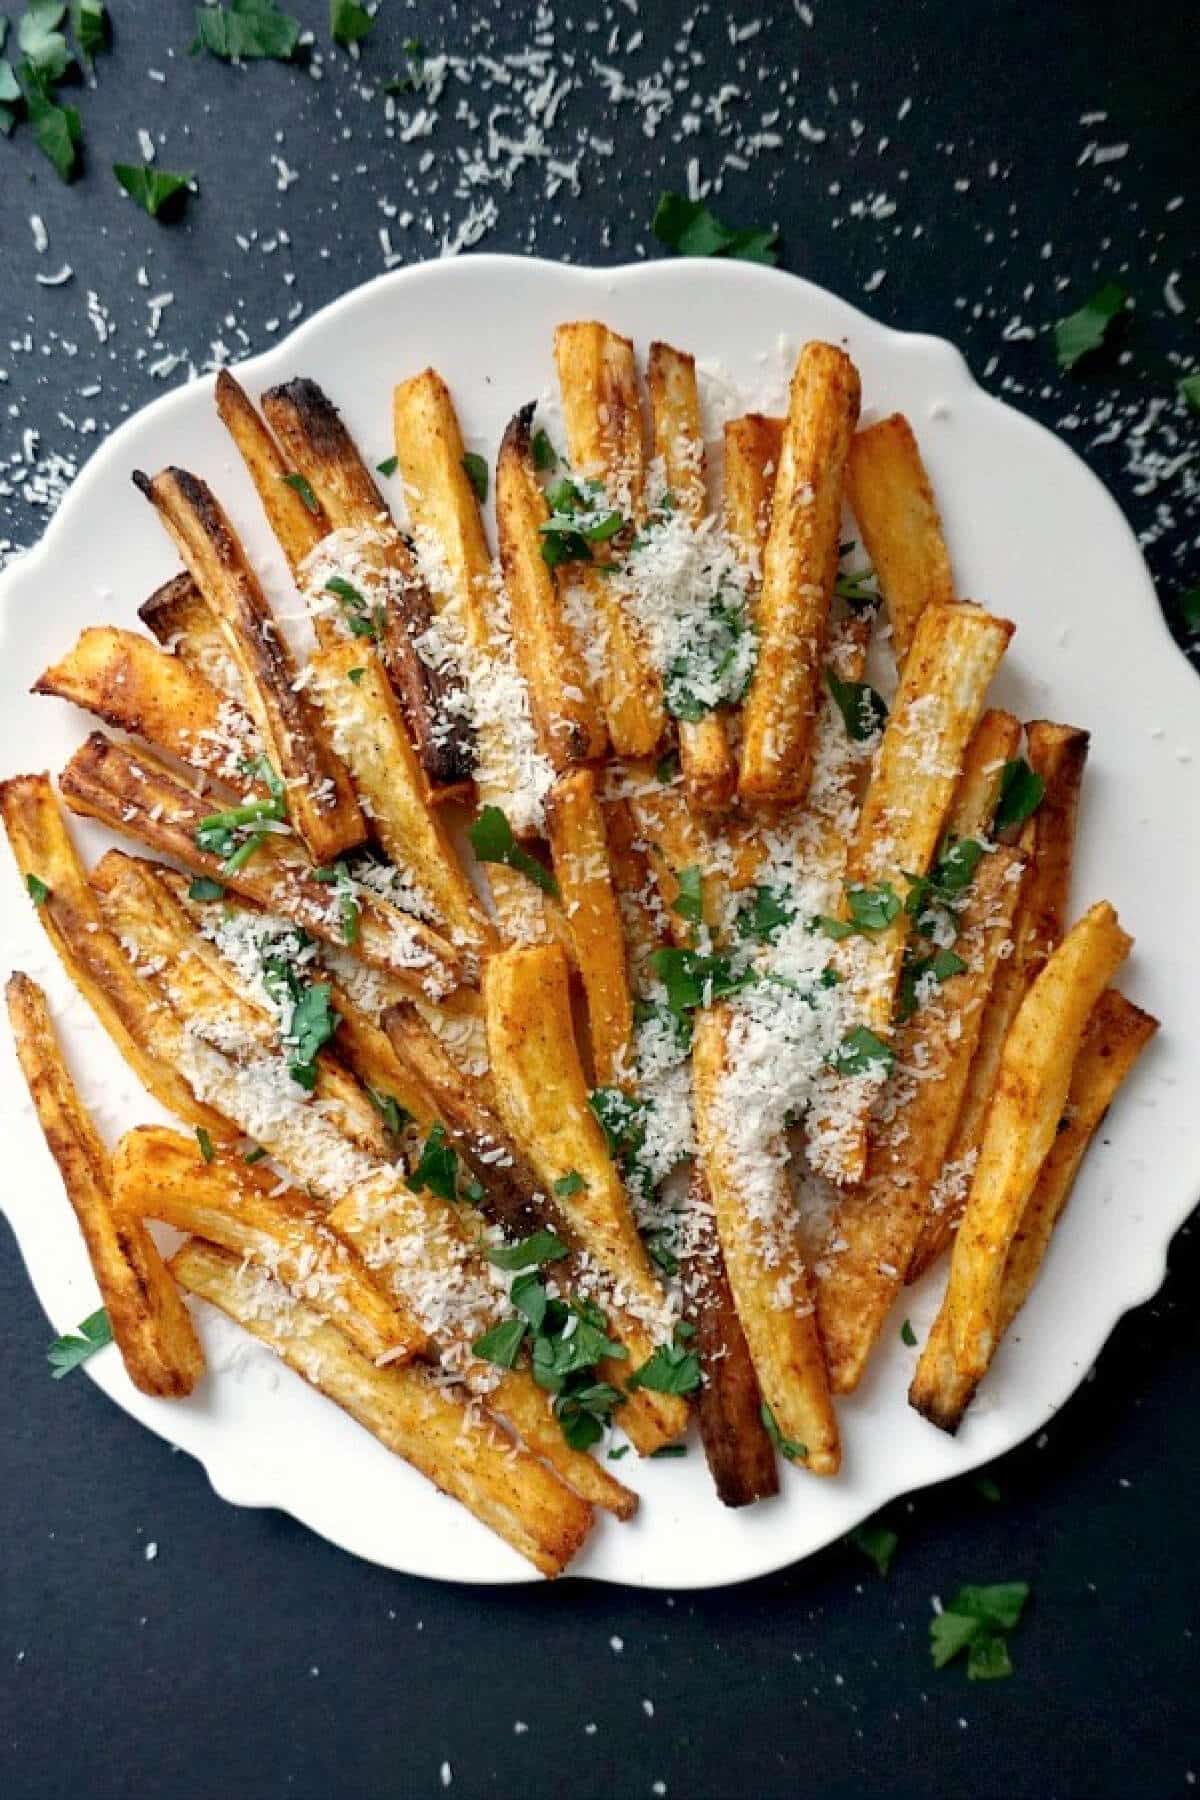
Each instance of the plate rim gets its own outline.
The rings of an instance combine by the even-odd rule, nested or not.
[[[975,404],[984,403],[1038,436],[1041,450],[1071,463],[1074,480],[1084,474],[1134,552],[1144,600],[1154,619],[1155,656],[1163,673],[1169,660],[1182,691],[1194,673],[1170,632],[1133,528],[1108,486],[1076,450],[1042,422],[981,386],[962,351],[949,338],[884,323],[832,290],[779,268],[722,259],[721,280],[806,292],[824,309],[832,304],[852,329],[938,361],[946,379]],[[960,1458],[953,1470],[932,1469],[885,1499],[869,1498],[855,1517],[795,1554],[770,1552],[761,1569],[662,1583],[582,1568],[565,1572],[574,1579],[667,1591],[714,1589],[763,1578],[815,1555],[881,1507],[943,1481],[955,1479],[1025,1443],[1048,1423],[1086,1380],[1087,1373],[1121,1321],[1158,1292],[1166,1276],[1171,1245],[1200,1198],[1200,1150],[1187,1192],[1195,1197],[1170,1208],[1146,1248],[1147,1275],[1134,1292],[1114,1297],[1115,1312],[1081,1356],[1064,1358],[1064,1377],[1053,1385],[1035,1419],[1002,1450],[958,1442]],[[284,358],[301,353],[308,338],[327,329],[334,318],[381,291],[447,279],[447,262],[486,278],[487,273],[564,276],[588,285],[635,287],[642,281],[691,283],[696,277],[696,259],[666,258],[610,265],[578,264],[490,251],[451,259],[435,258],[377,274],[332,298],[277,342],[230,366],[253,385]],[[11,592],[53,558],[75,519],[89,503],[90,491],[152,415],[158,423],[210,393],[217,373],[208,371],[146,401],[97,445],[35,543],[13,557],[0,573],[0,628]],[[326,1534],[293,1511],[286,1498],[264,1494],[259,1483],[238,1485],[238,1467],[222,1460],[219,1449],[178,1446],[199,1463],[213,1492],[228,1504],[280,1510],[317,1535]],[[507,1586],[541,1581],[533,1569],[519,1566],[485,1574],[447,1575],[406,1568],[406,1574],[467,1587]],[[127,1413],[119,1357],[85,1367],[85,1375]],[[36,1297],[46,1310],[4,1192],[0,1202]],[[152,1417],[131,1416],[174,1445],[169,1416],[155,1409]],[[400,1566],[356,1549],[347,1552],[389,1570]],[[779,1504],[796,1503],[787,1493]]]

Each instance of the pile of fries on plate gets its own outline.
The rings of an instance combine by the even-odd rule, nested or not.
[[[77,1217],[129,1377],[146,1394],[186,1397],[205,1371],[187,1294],[215,1305],[550,1576],[569,1564],[601,1509],[628,1520],[638,1502],[614,1471],[624,1453],[670,1454],[695,1413],[719,1499],[737,1507],[777,1492],[779,1460],[831,1477],[841,1464],[836,1398],[856,1388],[902,1288],[948,1252],[944,1298],[911,1380],[910,1404],[953,1433],[1035,1279],[1088,1142],[1156,1023],[1111,985],[1132,942],[1103,901],[1067,927],[1067,902],[1086,732],[985,707],[1014,626],[957,594],[933,494],[909,423],[898,414],[859,430],[859,374],[842,349],[813,341],[798,356],[786,417],[738,416],[707,446],[693,357],[654,342],[646,371],[648,430],[633,345],[599,322],[572,322],[554,337],[561,406],[513,417],[494,468],[466,449],[447,384],[429,368],[394,390],[395,456],[371,472],[322,389],[298,378],[252,399],[224,372],[215,399],[292,575],[274,611],[221,504],[202,478],[175,467],[135,477],[184,566],[139,609],[147,634],[94,625],[35,684],[102,721],[57,777],[61,802],[149,853],[111,849],[85,872],[47,774],[10,776],[0,802],[16,862],[51,943],[126,1059],[181,1129],[141,1126],[107,1149],[78,1098],[38,986],[14,973],[7,993],[22,1069]],[[186,1235],[166,1261],[149,1223]],[[499,558],[482,519],[493,486]]]

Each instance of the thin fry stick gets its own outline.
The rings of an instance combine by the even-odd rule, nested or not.
[[[591,770],[579,770],[559,778],[547,801],[547,825],[555,870],[587,999],[590,1043],[596,1083],[605,1087],[624,1078],[634,1023],[619,906],[602,810],[597,799],[595,778]]]
[[[904,415],[896,413],[857,433],[851,441],[846,470],[847,496],[880,587],[889,616],[898,666],[902,666],[911,646],[918,619],[928,603],[950,603],[955,597],[949,558],[932,489],[912,429]]]
[[[274,439],[246,393],[227,369],[217,373],[214,390],[217,410],[245,464],[273,532],[285,556],[293,576],[297,578],[305,560],[330,530],[329,520],[315,496],[304,497],[287,481],[288,467]]]

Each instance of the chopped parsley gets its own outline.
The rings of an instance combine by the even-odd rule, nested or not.
[[[1057,322],[1054,327],[1055,354],[1059,369],[1067,373],[1104,346],[1115,323],[1126,313],[1130,298],[1126,289],[1116,282],[1109,281],[1103,284],[1080,309]]]
[[[607,1337],[607,1317],[590,1302],[550,1299],[536,1274],[517,1278],[510,1295],[519,1314],[493,1327],[472,1345],[474,1354],[503,1368],[514,1368],[523,1343],[530,1341],[532,1373],[539,1386],[554,1395],[553,1408],[564,1437],[572,1447],[584,1451],[599,1441],[615,1410],[624,1398],[613,1385],[596,1379],[596,1365],[605,1358],[623,1359],[628,1355],[623,1346]]]
[[[371,1103],[382,1119],[386,1129],[395,1136],[400,1136],[407,1125],[413,1123],[413,1115],[406,1109],[390,1094],[366,1085],[365,1090]]]
[[[627,1442],[608,1450],[607,1455],[607,1460],[612,1461],[617,1461],[623,1459],[629,1452],[632,1446]]]
[[[398,464],[398,459],[397,455],[390,455],[376,465],[377,472],[387,478],[395,474]]]
[[[670,909],[678,916],[695,925],[703,924],[702,874],[697,864],[676,872],[677,893]]]
[[[672,1247],[673,1233],[668,1227],[647,1233],[644,1240],[647,1253],[653,1263],[665,1274],[670,1277],[677,1275],[680,1266],[678,1257]]]
[[[677,751],[672,750],[667,752],[660,758],[655,767],[655,778],[661,785],[668,785],[674,783],[680,775],[681,767],[679,755]]]
[[[769,886],[760,885],[755,888],[753,903],[740,909],[735,918],[735,930],[740,937],[763,943],[773,942],[777,933],[791,923],[796,915],[795,907],[789,903],[784,893]]]
[[[894,1061],[894,1054],[888,1045],[865,1026],[858,1026],[846,1035],[830,1059],[831,1066],[840,1074],[848,1076],[876,1072],[885,1075],[890,1074]]]
[[[148,165],[115,163],[112,171],[122,188],[152,218],[177,216],[186,202],[184,197],[195,180],[194,175],[168,172]]]
[[[718,706],[735,704],[743,697],[752,676],[757,642],[747,612],[740,603],[732,604],[718,592],[706,609],[689,622],[688,651],[673,658],[664,673],[664,699],[670,715],[686,722],[698,722]]]
[[[196,36],[191,46],[191,54],[206,52],[226,61],[244,61],[258,59],[290,60],[296,52],[301,33],[300,21],[280,11],[275,0],[231,0],[229,5],[206,5],[198,8],[196,14]]]
[[[973,1485],[977,1494],[985,1501],[990,1504],[999,1504],[1002,1499],[1002,1493],[1000,1487],[992,1477],[985,1474],[974,1477]]]
[[[868,683],[843,680],[830,665],[825,671],[828,688],[841,714],[849,737],[856,742],[867,742],[881,730],[888,718],[888,709],[881,695]]]
[[[852,572],[841,572],[836,578],[834,591],[854,612],[867,612],[873,610],[880,602],[881,597],[875,572],[871,567]]]
[[[331,1003],[332,987],[327,983],[314,983],[303,990],[295,1004],[287,1030],[286,1039],[292,1051],[292,1058],[289,1063],[289,1075],[304,1089],[312,1092],[317,1080],[316,1058],[319,1052],[334,1036],[339,1021]]]
[[[206,1128],[202,1126],[195,1128],[195,1135],[202,1159],[207,1164],[213,1161],[215,1153],[211,1137]]]
[[[481,506],[487,501],[489,486],[489,471],[486,459],[478,453],[466,452],[462,460],[462,466]]]
[[[943,1668],[965,1650],[967,1654],[967,1675],[970,1680],[988,1680],[1007,1676],[1013,1672],[1005,1635],[1018,1625],[1030,1592],[1029,1583],[1019,1581],[985,1586],[964,1586],[930,1622],[931,1657],[935,1668]]]
[[[553,875],[534,857],[520,845],[503,810],[495,806],[485,806],[469,829],[468,836],[477,861],[503,864],[525,875],[543,891],[557,897],[558,886]]]
[[[787,1461],[804,1461],[809,1453],[806,1446],[783,1435],[771,1406],[764,1399],[760,1407],[760,1418],[769,1439],[773,1445]]]
[[[550,438],[544,429],[540,429],[534,433],[532,440],[532,453],[535,466],[539,471],[547,472],[557,468],[558,458]]]
[[[187,890],[189,899],[200,902],[207,902],[223,899],[226,891],[222,884],[208,877],[195,877],[190,882]]]
[[[510,1369],[515,1366],[527,1331],[527,1321],[519,1317],[510,1317],[499,1322],[472,1344],[473,1355],[502,1368]]]
[[[897,1021],[903,1022],[912,1016],[924,997],[921,983],[931,981],[939,985],[953,976],[966,972],[968,965],[955,951],[940,947],[928,956],[912,955],[910,946],[902,966],[897,998]]]
[[[569,1198],[582,1191],[586,1188],[586,1183],[579,1171],[573,1169],[553,1182],[553,1193],[560,1198]]]
[[[359,589],[343,577],[334,575],[325,582],[325,590],[335,596],[342,606],[343,620],[351,636],[355,638],[369,638],[377,642],[382,641],[386,623],[386,613],[383,604],[379,603],[372,609]]]
[[[940,920],[946,920],[946,908],[950,909],[950,924],[956,924],[953,913],[955,904],[971,884],[980,860],[985,853],[983,843],[973,838],[944,841],[928,874],[924,876],[905,874],[910,887],[905,899],[905,911],[913,920],[917,931],[928,937]]]
[[[1045,794],[1045,782],[1030,766],[1024,757],[1006,761],[1002,772],[1000,788],[992,829],[997,833],[1024,822],[1039,806]]]
[[[889,1573],[891,1564],[899,1542],[897,1533],[875,1520],[869,1520],[848,1533],[848,1541],[872,1562],[881,1578],[885,1578]]]
[[[1196,372],[1180,379],[1177,385],[1179,394],[1193,411],[1200,412],[1200,372]]]
[[[243,772],[262,780],[269,789],[270,798],[250,801],[208,816],[201,820],[195,832],[195,844],[204,852],[223,858],[223,873],[233,874],[247,862],[264,840],[266,832],[252,830],[244,838],[239,835],[250,827],[265,821],[284,821],[287,816],[286,790],[283,782],[263,755],[241,765]]]
[[[917,1343],[917,1338],[910,1320],[906,1318],[903,1322],[900,1332],[901,1340],[906,1347],[915,1347]]]
[[[514,1244],[493,1246],[487,1250],[488,1261],[495,1267],[508,1271],[525,1271],[566,1257],[569,1253],[567,1245],[552,1231],[545,1228]]]
[[[330,0],[330,30],[333,40],[346,49],[366,37],[374,24],[373,16],[356,0]]]
[[[437,1121],[431,1128],[416,1166],[407,1180],[408,1187],[415,1192],[426,1190],[438,1197],[452,1203],[458,1199],[459,1158],[454,1148],[447,1142],[445,1128]]]
[[[1200,631],[1200,587],[1182,591],[1174,597],[1173,609],[1183,628],[1191,632]]]
[[[738,993],[753,983],[756,977],[752,968],[735,971],[728,956],[680,948],[664,948],[654,952],[649,959],[651,969],[666,987],[668,1008],[680,1017],[698,1008],[706,1008],[722,998]]]
[[[252,1166],[266,1159],[268,1152],[263,1146],[253,1146],[244,1152],[242,1160],[247,1165]]]
[[[311,485],[305,476],[297,472],[290,472],[282,475],[280,479],[297,493],[310,514],[317,516],[320,511],[320,506]]]
[[[96,1352],[112,1342],[112,1328],[106,1309],[102,1307],[82,1322],[75,1332],[57,1337],[49,1346],[47,1352],[53,1379],[59,1380],[91,1358]]]
[[[617,1086],[595,1088],[589,1095],[589,1104],[603,1131],[608,1152],[620,1171],[625,1182],[638,1193],[647,1194],[650,1186],[648,1172],[640,1160],[646,1138],[646,1111],[644,1103]]]
[[[71,0],[70,16],[73,34],[82,56],[88,65],[97,53],[106,48],[108,37],[108,20],[104,0]]]
[[[33,873],[28,873],[25,878],[25,883],[28,891],[36,906],[41,907],[51,897],[51,889],[40,877]]]
[[[902,911],[903,903],[890,884],[885,881],[873,887],[856,884],[848,886],[846,893],[847,908],[852,924],[859,932],[869,934],[882,931],[892,924]]]
[[[752,261],[774,266],[778,258],[777,243],[778,233],[775,228],[734,229],[726,225],[702,202],[674,192],[661,193],[652,222],[652,229],[658,240],[679,255],[691,257],[725,256],[731,259]]]
[[[66,0],[31,0],[17,27],[17,42],[29,69],[47,82],[57,82],[65,75],[73,59],[66,38],[58,28],[63,22],[67,11]]]
[[[652,1391],[675,1395],[686,1395],[696,1390],[701,1384],[701,1365],[696,1353],[678,1344],[659,1346],[643,1364],[631,1372],[626,1383],[627,1391],[633,1391],[640,1387]]]
[[[542,559],[552,568],[571,562],[589,562],[593,559],[592,544],[607,542],[622,530],[625,522],[620,512],[595,504],[604,494],[599,482],[588,483],[586,493],[574,482],[564,475],[546,488],[546,499],[551,515],[540,527]]]
[[[676,1459],[686,1457],[688,1453],[687,1444],[669,1444],[660,1446],[651,1452],[650,1456],[652,1460]]]

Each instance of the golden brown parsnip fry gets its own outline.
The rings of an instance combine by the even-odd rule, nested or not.
[[[927,873],[941,836],[970,739],[982,711],[985,694],[1014,626],[971,605],[928,606],[921,616],[877,756],[846,865],[846,886],[873,888],[886,881],[897,895],[907,892],[907,878]],[[860,1024],[881,1040],[890,1036],[894,996],[911,920],[903,908],[891,924],[867,939],[849,939],[838,957],[860,1014]],[[872,1097],[871,1083],[858,1082],[853,1105],[839,1108],[836,1127],[823,1117],[810,1139],[810,1156],[819,1172],[844,1184],[861,1180],[865,1168],[867,1111]]]
[[[693,1167],[688,1205],[692,1215],[687,1232],[687,1253],[681,1260],[687,1317],[695,1328],[694,1348],[700,1359],[705,1382],[697,1395],[696,1410],[707,1462],[720,1500],[726,1507],[741,1507],[778,1493],[778,1473],[773,1448],[763,1422],[761,1394],[725,1269],[709,1188],[700,1164]]]
[[[616,797],[602,802],[610,862],[620,910],[631,986],[636,992],[646,979],[649,956],[669,941],[663,922],[661,901],[652,890],[653,876],[627,799]]]
[[[968,967],[950,978],[897,1030],[894,1045],[896,1064],[878,1114],[870,1124],[865,1180],[842,1193],[834,1214],[817,1294],[817,1315],[833,1392],[851,1392],[857,1385],[909,1264],[955,1124],[978,1039],[986,999],[1006,947],[1020,893],[1021,853],[999,848],[981,862],[962,914],[955,950]]]
[[[241,1066],[263,1059],[279,1057],[281,1023],[269,1015],[238,971],[203,937],[179,899],[175,873],[112,850],[93,869],[89,882],[101,896],[101,913],[129,956],[136,957],[138,970],[152,969],[179,1020],[225,1051]],[[386,1156],[389,1149],[381,1118],[346,1069],[325,1050],[316,1057],[315,1098],[345,1137],[370,1155]]]
[[[813,342],[803,348],[791,383],[788,418],[782,441],[757,611],[759,638],[758,661],[744,705],[739,791],[744,802],[799,802],[807,790],[812,764],[812,730],[820,699],[828,614],[837,568],[844,463],[859,411],[859,379],[851,359],[831,345]]]
[[[192,1239],[172,1258],[171,1269],[182,1287],[212,1303],[270,1348],[288,1365],[447,1494],[454,1497],[548,1577],[560,1574],[586,1537],[591,1523],[591,1510],[535,1458],[521,1450],[472,1403],[414,1364],[378,1368],[355,1350],[341,1332],[256,1269],[243,1267],[225,1252]]]
[[[185,571],[159,587],[138,610],[138,616],[157,640],[211,686],[244,708],[245,686],[218,620],[206,602],[190,573]]]
[[[679,875],[685,870],[699,869],[703,922],[713,930],[719,924],[723,908],[723,880],[714,866],[714,852],[705,823],[689,809],[683,785],[674,779],[663,783],[655,778],[653,764],[640,764],[629,767],[630,784],[627,804],[654,876],[663,909],[663,922],[675,942],[683,946],[690,942],[694,924],[674,909],[680,893]]]
[[[347,640],[317,650],[311,660],[311,692],[322,713],[330,741],[351,776],[357,794],[387,856],[399,868],[409,870],[448,933],[482,948],[496,944],[496,935],[460,863],[444,823],[426,800],[426,783],[406,731],[400,707],[377,652],[361,640]]]
[[[362,1355],[377,1363],[406,1361],[429,1350],[428,1336],[367,1269],[353,1246],[330,1225],[322,1210],[293,1188],[280,1192],[277,1176],[246,1165],[237,1153],[219,1153],[206,1161],[197,1143],[160,1127],[140,1127],[124,1134],[113,1157],[113,1192],[118,1213],[131,1220],[155,1220],[199,1237],[260,1268],[337,1327]]]
[[[650,345],[647,368],[654,453],[661,466],[663,480],[679,514],[698,526],[707,514],[704,435],[694,358],[663,342]],[[715,710],[696,721],[680,721],[678,729],[681,761],[689,802],[701,812],[722,811],[732,802],[738,771],[729,740],[727,718]]]
[[[205,482],[183,470],[171,468],[150,479],[138,473],[134,480],[153,505],[219,622],[244,683],[248,705],[271,763],[288,787],[288,815],[318,864],[329,863],[364,841],[368,831],[346,773],[324,739],[317,716],[296,685],[295,663],[229,520]]]
[[[760,414],[749,414],[727,421],[724,428],[724,502],[726,527],[745,562],[759,575],[770,530],[772,502],[786,421]]]
[[[588,1091],[574,1039],[565,957],[556,947],[508,950],[489,959],[484,971],[484,997],[493,1080],[500,1114],[548,1193],[555,1193],[568,1228],[611,1288],[621,1311],[620,1333],[630,1352],[629,1364],[611,1364],[606,1375],[621,1384],[668,1333],[666,1305],[634,1223],[627,1194],[608,1153],[603,1132],[588,1103]],[[680,1434],[686,1425],[687,1408],[679,1398],[640,1388],[628,1396],[620,1422],[643,1455]],[[564,1196],[554,1185],[575,1174],[583,1186]]]
[[[1027,730],[1030,762],[1046,784],[1043,800],[1020,834],[1028,862],[1012,932],[1013,951],[999,969],[987,1002],[976,1052],[932,1208],[914,1250],[907,1279],[914,1282],[946,1249],[962,1215],[971,1174],[977,1159],[1005,1040],[1023,995],[1061,937],[1068,905],[1077,811],[1087,751],[1087,733],[1074,728],[1038,722]]]
[[[527,1449],[547,1464],[580,1498],[624,1521],[632,1518],[639,1508],[638,1496],[608,1473],[589,1453],[573,1449],[563,1436],[561,1425],[551,1410],[550,1398],[535,1382],[527,1369],[519,1368],[505,1372],[498,1386],[488,1395],[488,1412],[503,1418],[523,1441]]]
[[[371,570],[379,584],[383,602],[381,654],[399,697],[419,760],[435,790],[459,788],[472,776],[473,761],[470,729],[454,701],[459,682],[455,675],[432,668],[421,656],[416,646],[433,618],[432,600],[417,568],[411,548],[392,521],[382,495],[330,400],[315,382],[299,379],[265,392],[260,403],[288,461],[305,478],[333,528],[330,549],[344,533],[354,551],[354,563]]]
[[[26,885],[41,883],[48,891],[38,904],[38,917],[67,972],[137,1076],[162,1105],[192,1125],[207,1129],[216,1142],[231,1135],[227,1121],[199,1101],[178,1070],[180,1027],[175,1020],[156,1011],[144,982],[139,979],[117,940],[104,925],[98,905],[70,839],[47,775],[26,775],[0,783],[0,809],[16,862]]]
[[[1005,1269],[1010,1249],[1066,1105],[1073,1067],[1089,1015],[1132,945],[1110,905],[1104,901],[1092,907],[1069,932],[1025,994],[1006,1041],[975,1171],[955,1246],[939,1319],[920,1360],[910,1391],[910,1403],[941,1428],[955,1432],[971,1393],[988,1368],[1000,1336]]]
[[[214,392],[217,409],[240,454],[256,490],[269,523],[295,578],[302,564],[331,528],[319,502],[312,496],[312,504],[287,481],[288,468],[275,441],[248,396],[227,369],[217,373]]]
[[[729,1283],[761,1392],[782,1438],[804,1449],[796,1458],[815,1474],[835,1474],[840,1466],[840,1443],[812,1301],[811,1286],[794,1223],[793,1204],[783,1164],[777,1172],[779,1189],[765,1208],[760,1195],[752,1196],[730,1130],[722,1094],[728,1070],[730,1009],[717,1005],[699,1015],[695,1028],[692,1069],[697,1133]]]
[[[79,1097],[64,1060],[43,991],[19,971],[8,979],[6,997],[18,1058],[45,1137],[80,1228],[116,1342],[131,1380],[140,1391],[160,1398],[190,1394],[204,1370],[203,1355],[189,1315],[153,1241],[139,1221],[122,1217],[113,1206],[110,1157]]]
[[[387,1033],[354,1003],[345,989],[334,980],[332,984],[332,1004],[340,1019],[336,1039],[338,1056],[353,1073],[380,1109],[386,1109],[388,1100],[394,1100],[404,1114],[408,1114],[421,1138],[426,1137],[438,1116],[425,1090],[417,1083],[395,1053]]]
[[[71,651],[39,677],[31,691],[63,698],[90,711],[111,726],[145,738],[149,743],[202,771],[239,788],[251,787],[265,793],[265,785],[241,768],[262,753],[263,743],[250,717],[240,705],[215,688],[182,659],[137,634],[110,627],[85,628]]]
[[[531,430],[536,407],[533,402],[515,415],[505,433],[498,462],[496,504],[500,557],[511,610],[513,640],[517,661],[528,687],[532,716],[543,753],[558,770],[603,756],[607,747],[607,731],[581,646],[565,613],[561,583],[543,559],[541,527],[551,516],[532,461]]]
[[[644,515],[645,459],[641,406],[632,343],[596,321],[564,323],[556,329],[554,346],[571,466],[577,477],[602,482],[609,504],[636,524]],[[618,577],[599,575],[592,565],[572,566],[569,578],[583,588],[603,632],[603,700],[613,749],[621,756],[649,756],[657,745],[666,724],[661,681],[636,620],[627,609]],[[610,546],[598,546],[597,562],[603,567],[614,560]]]
[[[1011,713],[992,708],[982,715],[964,754],[962,771],[947,821],[946,836],[953,840],[971,837],[989,836],[1000,792],[1005,763],[1015,757],[1021,736],[1021,724]]]
[[[1003,1336],[1034,1285],[1056,1224],[1066,1204],[1085,1153],[1123,1081],[1159,1027],[1159,1022],[1113,989],[1107,989],[1092,1010],[1072,1070],[1065,1111],[1009,1250],[1001,1293],[998,1336]]]
[[[605,1086],[624,1080],[634,1021],[620,911],[602,811],[597,797],[595,775],[588,769],[561,776],[547,799],[546,817],[555,873],[573,940],[587,1000],[590,1042],[596,1085]]]
[[[851,441],[846,468],[847,497],[878,580],[891,625],[897,664],[903,667],[922,611],[928,603],[948,603],[955,598],[951,568],[934,496],[909,421],[898,412],[857,433]]]
[[[312,869],[288,837],[269,835],[245,864],[231,874],[220,857],[198,849],[194,834],[212,809],[213,800],[191,793],[171,770],[152,756],[93,733],[70,761],[60,779],[61,792],[73,812],[97,818],[114,829],[180,860],[196,873],[209,876],[267,910],[279,913],[337,947],[345,946],[344,928],[335,888],[314,880]],[[439,934],[371,893],[360,892],[356,955],[390,974],[412,993],[428,1000],[448,993],[466,974],[460,956]]]

